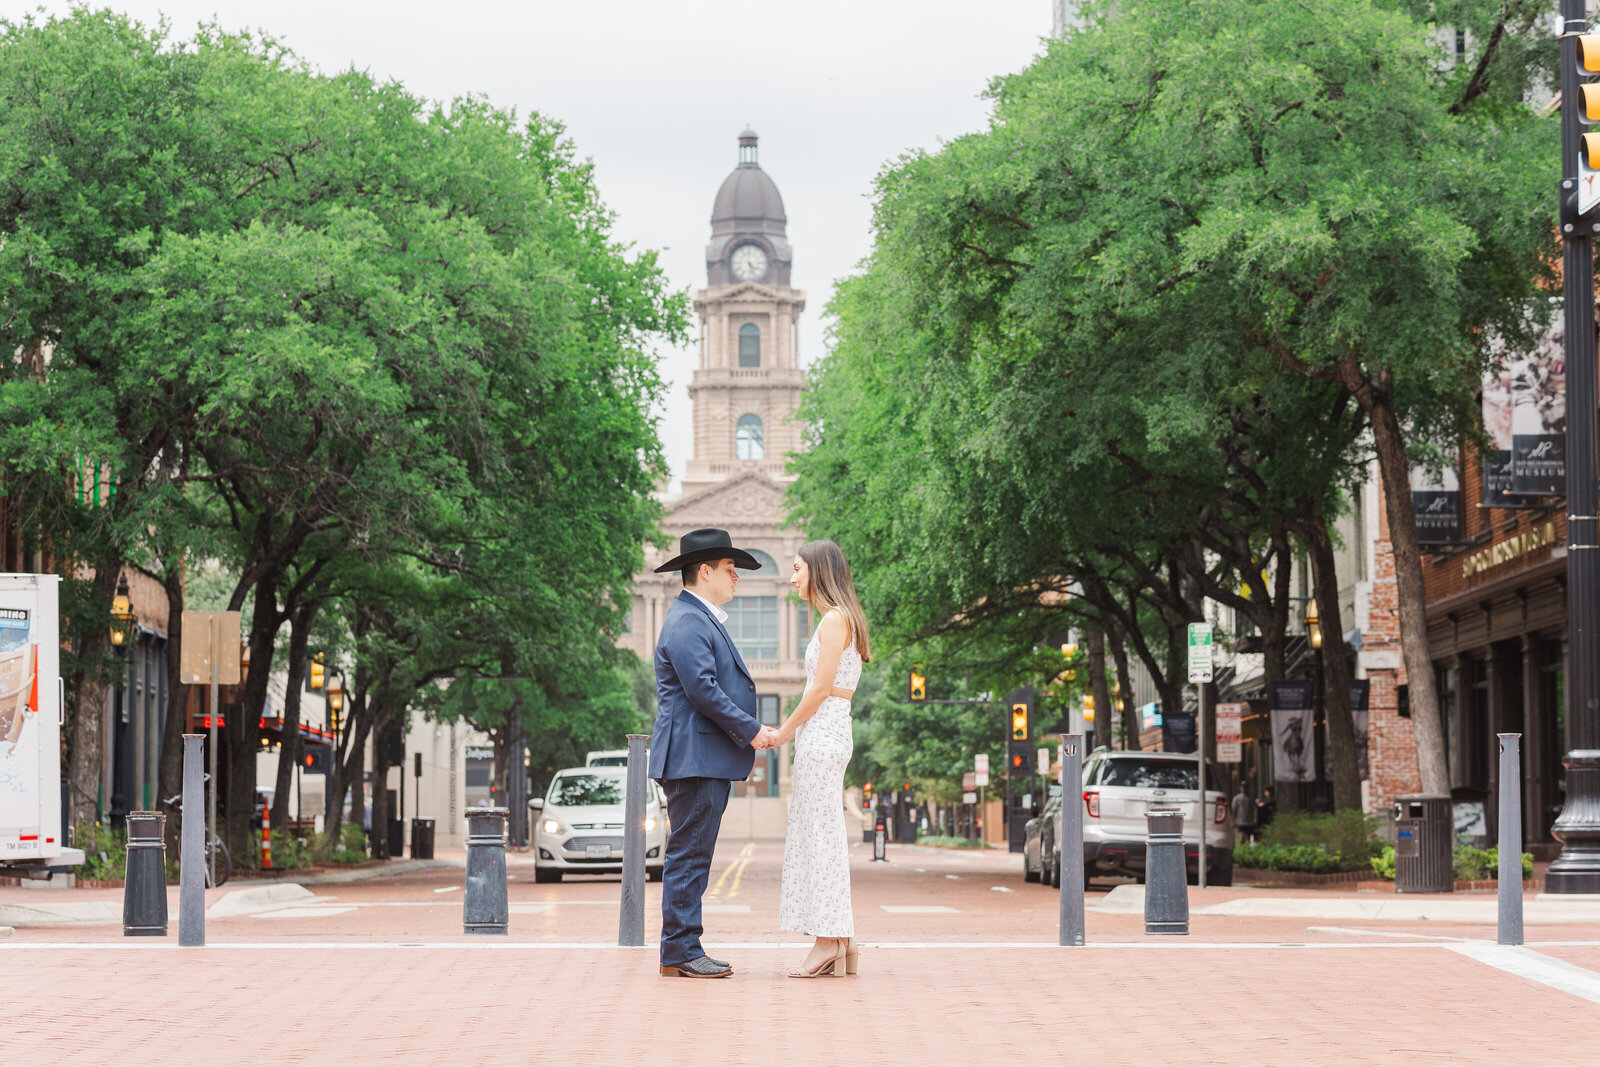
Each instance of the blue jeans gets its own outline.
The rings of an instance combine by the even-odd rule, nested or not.
[[[730,780],[712,778],[658,779],[666,796],[670,827],[664,862],[662,905],[663,918],[660,952],[662,966],[677,966],[704,955],[699,938],[702,933],[702,898],[708,884],[714,850],[722,818],[730,793]]]

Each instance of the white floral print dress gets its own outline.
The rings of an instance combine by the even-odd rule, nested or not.
[[[815,937],[844,938],[854,936],[850,886],[848,843],[843,800],[843,775],[853,751],[850,701],[830,695],[796,733],[779,911],[779,929]],[[852,639],[843,651],[832,685],[854,691],[861,677],[862,661]],[[805,661],[808,687],[816,673],[820,652],[820,626],[808,645]]]

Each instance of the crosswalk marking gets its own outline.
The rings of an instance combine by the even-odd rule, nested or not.
[[[958,909],[945,906],[933,905],[879,905],[884,911],[893,914],[951,914],[958,913]]]

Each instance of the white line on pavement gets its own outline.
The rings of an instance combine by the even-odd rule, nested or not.
[[[1446,946],[1452,950],[1508,973],[1522,977],[1595,1003],[1600,1003],[1600,973],[1521,947],[1479,943]]]
[[[268,912],[254,913],[253,918],[291,918],[332,916],[356,910],[355,906],[317,906],[313,905],[287,908]]]
[[[945,906],[933,905],[880,905],[881,909],[890,914],[949,914],[958,913],[957,909]]]
[[[1464,942],[1472,939],[1453,936],[1377,930],[1334,926],[1307,926],[1307,934],[1359,935],[1369,937],[1392,938],[1402,940],[1427,940],[1449,942]]]
[[[1469,955],[1468,948],[1494,949],[1498,947],[1485,942],[1469,945],[1428,942],[1322,942],[1300,943],[1230,942],[1186,942],[1175,938],[1149,941],[1093,942],[1070,951],[1052,942],[861,942],[862,946],[877,951],[1020,950],[1057,950],[1066,955],[1083,949],[1114,950],[1139,949],[1161,951],[1210,950],[1275,951],[1288,950],[1375,950],[1422,949],[1454,951]],[[447,949],[514,950],[616,950],[622,947],[609,942],[552,942],[475,940],[458,942],[375,941],[269,942],[211,942],[205,948],[211,950]],[[181,950],[174,938],[164,939],[134,939],[99,942],[10,942],[0,946],[0,955],[29,949],[117,951]],[[812,942],[770,942],[708,943],[713,949],[747,951],[787,950],[810,947]],[[1515,950],[1600,980],[1600,976],[1525,949]],[[1600,941],[1540,942],[1541,947],[1600,947]]]
[[[433,893],[440,894],[459,890],[463,887],[459,885],[452,885],[434,889]]]

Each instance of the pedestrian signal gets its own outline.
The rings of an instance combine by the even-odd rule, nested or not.
[[[909,674],[908,685],[909,700],[913,702],[922,702],[927,700],[927,681],[925,676],[922,672],[924,668],[919,664],[913,667]]]
[[[1026,740],[1028,736],[1028,704],[1020,703],[1012,703],[1012,719],[1011,736],[1012,740]]]
[[[333,750],[330,746],[320,745],[307,745],[304,750],[302,758],[304,773],[311,774],[328,774],[331,768]]]

